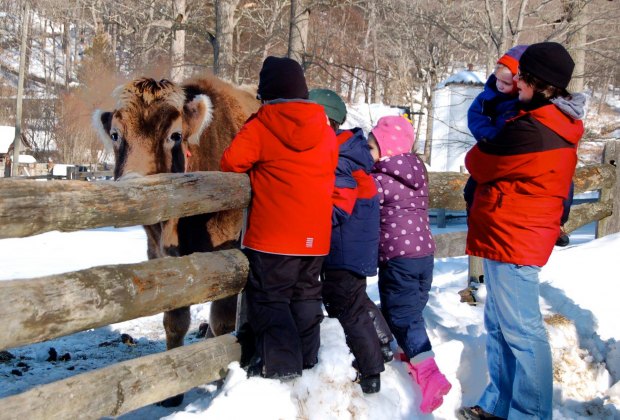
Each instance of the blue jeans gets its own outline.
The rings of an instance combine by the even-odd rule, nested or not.
[[[538,275],[540,268],[536,266],[523,266],[484,259],[485,282],[487,289],[484,317],[487,334],[486,352],[490,381],[477,404],[486,411],[502,418],[515,419],[552,419],[553,372],[551,352],[539,305],[539,282]]]

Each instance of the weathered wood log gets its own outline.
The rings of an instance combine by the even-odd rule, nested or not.
[[[131,360],[48,384],[36,387],[23,393],[0,400],[0,418],[20,420],[27,419],[64,419],[99,418],[103,416],[117,416],[189,390],[195,387],[224,377],[229,363],[239,360],[241,353],[240,346],[233,335],[225,335],[164,352]]]
[[[248,175],[216,172],[195,172],[182,174],[160,174],[118,182],[104,181],[89,183],[81,181],[43,182],[7,178],[0,180],[0,238],[24,237],[53,230],[74,231],[94,227],[147,225],[174,218],[228,209],[243,208],[248,205],[250,197],[250,185]]]
[[[608,200],[612,203],[613,210],[611,216],[602,219],[598,221],[596,234],[597,238],[620,232],[620,183],[617,181],[620,181],[620,141],[608,141],[605,146],[603,159],[604,163],[611,164],[614,169],[614,173],[616,180],[613,186],[601,189],[601,201]]]
[[[590,191],[606,188],[612,188],[616,183],[616,176],[615,174],[616,168],[609,164],[586,166],[576,169],[574,178],[573,179],[575,186],[575,194]]]
[[[240,250],[227,250],[210,253],[196,253],[188,256],[163,258],[135,264],[102,266],[85,270],[27,280],[15,280],[0,282],[0,318],[3,324],[0,330],[0,350],[41,341],[88,329],[159,313],[163,311],[221,298],[239,293],[245,284],[248,272],[248,261]]]
[[[456,172],[429,172],[429,189],[430,201],[429,208],[435,208],[453,210],[465,210],[465,202],[463,196],[463,190],[469,175]]]
[[[569,219],[564,226],[564,230],[569,233],[589,223],[611,216],[613,210],[611,200],[606,202],[602,202],[588,203],[572,206]]]
[[[465,255],[465,244],[467,233],[467,231],[457,231],[459,232],[454,232],[432,235],[436,243],[436,247],[435,258],[445,258]]]
[[[455,172],[429,172],[430,199],[430,208],[443,208],[451,210],[465,210],[465,205],[463,194],[463,190],[469,175]],[[615,177],[616,168],[608,164],[602,164],[577,168],[574,176],[575,188],[575,193],[596,190],[603,188],[611,188],[616,184]]]

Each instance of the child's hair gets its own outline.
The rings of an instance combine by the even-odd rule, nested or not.
[[[413,146],[415,141],[415,135],[413,125],[405,118],[401,116],[385,116],[379,119],[375,127],[371,130],[371,134],[375,137],[379,146],[381,157],[394,156],[399,154],[411,152]]]
[[[564,88],[557,87],[550,84],[538,78],[531,74],[524,71],[519,71],[519,78],[529,85],[533,87],[534,93],[535,96],[539,96],[545,100],[549,100],[558,97],[567,97],[571,94]]]

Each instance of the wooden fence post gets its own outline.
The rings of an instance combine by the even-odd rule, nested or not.
[[[611,188],[602,188],[600,194],[601,194],[600,201],[605,201],[610,200],[613,206],[612,215],[598,221],[596,231],[596,238],[598,238],[615,233],[620,232],[620,185],[618,181],[620,178],[620,141],[608,141],[605,146],[604,151],[603,163],[608,163],[616,166],[616,181]]]
[[[458,292],[461,298],[461,302],[465,302],[471,305],[476,304],[476,298],[474,293],[477,289],[477,287],[482,281],[484,272],[483,271],[483,267],[482,258],[470,255],[468,258],[468,276],[466,288]]]

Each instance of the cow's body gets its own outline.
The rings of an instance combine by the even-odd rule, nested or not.
[[[103,140],[115,153],[115,180],[159,173],[170,173],[219,170],[219,161],[224,150],[252,112],[258,109],[259,103],[250,93],[233,87],[215,78],[211,77],[192,80],[180,86],[166,80],[139,79],[119,87],[114,93],[117,102],[115,110],[111,112],[97,113],[94,122]],[[176,219],[144,227],[148,238],[147,253],[149,259],[226,249],[238,246],[242,220],[242,210],[231,210]],[[209,320],[210,334],[218,335],[232,331],[235,327],[236,297],[213,301]],[[163,317],[168,349],[181,346],[190,323],[189,306],[166,312]],[[180,403],[178,399],[170,404]]]

